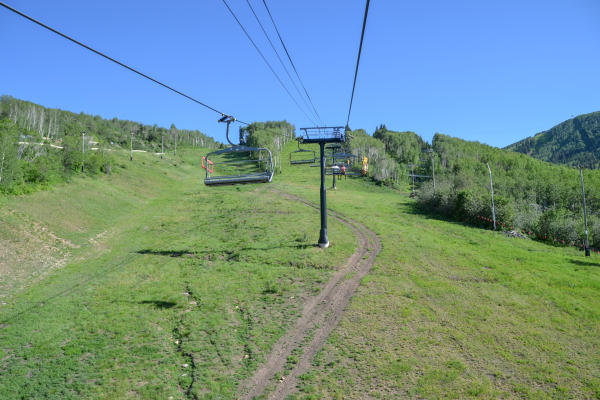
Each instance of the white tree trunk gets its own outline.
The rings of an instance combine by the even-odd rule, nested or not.
[[[4,165],[6,148],[4,146],[2,150],[2,155],[0,163],[0,183],[2,182],[3,176]]]

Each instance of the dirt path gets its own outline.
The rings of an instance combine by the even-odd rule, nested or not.
[[[328,215],[336,219],[349,227],[357,238],[358,245],[356,250],[346,262],[335,274],[318,295],[309,299],[305,304],[300,318],[296,323],[274,346],[270,354],[266,357],[265,362],[254,374],[240,385],[240,399],[252,399],[263,394],[265,390],[277,372],[283,372],[287,359],[295,348],[301,347],[303,352],[298,362],[290,373],[277,383],[275,389],[267,398],[272,399],[283,399],[296,390],[297,380],[310,366],[312,359],[321,348],[329,335],[338,324],[351,297],[363,278],[370,270],[378,253],[382,250],[380,242],[375,234],[363,225],[328,209]],[[297,201],[319,210],[319,207],[296,196],[276,190],[281,195],[291,200]]]

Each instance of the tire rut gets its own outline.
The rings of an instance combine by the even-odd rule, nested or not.
[[[301,316],[294,326],[278,340],[264,362],[253,375],[240,385],[240,399],[251,399],[263,395],[276,373],[282,371],[288,358],[296,348],[302,348],[303,352],[298,362],[287,376],[278,382],[273,392],[269,394],[268,399],[282,399],[296,391],[298,377],[308,370],[315,355],[321,349],[329,335],[340,321],[345,309],[363,277],[369,272],[381,248],[381,244],[376,234],[361,224],[338,213],[328,210],[329,215],[347,226],[353,231],[358,243],[356,250],[345,263],[326,284],[319,294],[311,298],[305,303]],[[300,202],[318,210],[318,206],[294,195],[277,190],[273,190],[279,194],[291,200]]]

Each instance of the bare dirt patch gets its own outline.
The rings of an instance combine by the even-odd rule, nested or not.
[[[72,249],[78,247],[69,241],[59,237],[42,225],[29,219],[13,210],[8,210],[7,214],[3,215],[1,219],[6,221],[10,217],[11,223],[4,223],[0,229],[0,298],[5,297],[18,291],[30,284],[40,279],[52,270],[63,267],[66,263]]]
[[[301,316],[294,326],[275,344],[271,352],[266,358],[264,364],[249,378],[240,385],[240,397],[244,399],[250,399],[263,395],[267,387],[277,372],[283,376],[278,381],[274,391],[267,397],[273,399],[283,399],[297,390],[298,377],[308,369],[313,358],[322,347],[330,333],[338,324],[350,299],[363,278],[370,270],[381,248],[381,244],[375,233],[359,223],[332,211],[328,209],[328,214],[349,227],[357,238],[358,245],[356,250],[346,262],[327,283],[318,295],[310,298],[306,301]],[[288,357],[297,349],[302,349],[302,353],[299,357],[298,361],[288,374],[283,373]],[[288,199],[300,202],[318,210],[318,206],[296,196],[280,191],[276,192]]]

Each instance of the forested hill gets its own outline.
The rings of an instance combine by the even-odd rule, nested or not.
[[[581,115],[563,122],[548,130],[537,134],[506,147],[507,149],[530,155],[541,160],[568,165],[580,165],[590,168],[600,168],[600,111]]]
[[[477,142],[470,142],[440,134],[435,134],[432,145],[434,150],[436,187],[429,181],[421,183],[417,196],[419,205],[425,209],[433,210],[466,222],[480,225],[482,218],[491,219],[490,170],[493,175],[495,210],[496,218],[508,228],[516,227],[532,233],[533,237],[555,239],[564,243],[582,244],[584,230],[579,170],[570,166],[558,165],[535,159],[526,155],[485,145]],[[584,171],[590,242],[595,247],[600,247],[600,170]],[[491,225],[487,222],[483,222],[487,227]]]
[[[21,131],[21,135],[32,136],[32,139],[46,139],[53,142],[62,141],[65,137],[74,136],[79,137],[82,131],[86,131],[86,136],[91,137],[103,144],[111,144],[129,147],[130,133],[134,132],[134,148],[159,151],[164,136],[165,150],[170,149],[176,141],[180,144],[187,144],[202,147],[215,148],[217,144],[214,139],[197,130],[187,130],[177,129],[173,123],[169,129],[155,125],[146,125],[131,121],[114,118],[109,120],[98,116],[89,115],[82,112],[78,114],[68,111],[47,108],[28,101],[20,100],[3,94],[0,98],[0,120],[7,119],[16,125]]]

